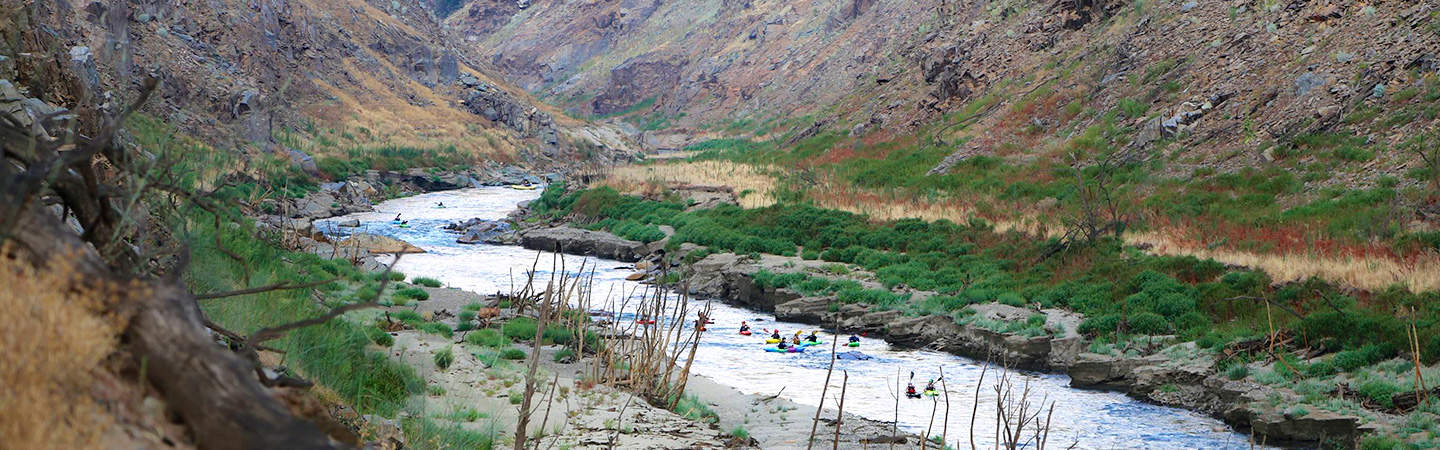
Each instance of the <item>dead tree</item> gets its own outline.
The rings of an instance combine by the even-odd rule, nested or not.
[[[1404,148],[1409,152],[1416,155],[1423,163],[1429,179],[1430,193],[1428,197],[1431,202],[1440,202],[1440,132],[1433,131],[1415,137],[1405,143]]]
[[[156,86],[154,78],[145,82],[137,100],[127,109],[112,113],[97,113],[84,125],[90,133],[74,133],[77,120],[65,110],[30,117],[30,124],[9,115],[0,120],[0,141],[6,162],[0,164],[0,238],[10,245],[12,260],[41,267],[52,255],[75,255],[73,265],[89,283],[134,286],[116,308],[133,313],[123,333],[126,350],[144,362],[146,380],[153,384],[194,436],[199,447],[223,449],[270,448],[333,448],[340,446],[306,420],[294,416],[261,385],[252,362],[215,344],[206,331],[199,305],[179,279],[186,269],[186,253],[181,249],[167,255],[149,254],[131,242],[144,242],[144,220],[126,209],[131,203],[118,200],[138,198],[155,185],[143,182],[156,162],[136,156],[114,140],[125,112],[144,101]]]
[[[1048,247],[1042,254],[1039,259],[1043,260],[1077,246],[1088,245],[1107,235],[1112,235],[1117,238],[1124,233],[1130,220],[1128,214],[1122,211],[1121,204],[1114,196],[1113,179],[1115,171],[1120,164],[1120,153],[1116,152],[1108,155],[1089,164],[1083,163],[1077,153],[1071,153],[1069,156],[1077,190],[1077,198],[1079,209],[1073,216],[1061,219],[1066,227],[1065,234]],[[1086,175],[1087,169],[1094,173]]]

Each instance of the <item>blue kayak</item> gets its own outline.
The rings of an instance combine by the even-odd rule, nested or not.
[[[773,347],[767,347],[764,349],[766,352],[785,353],[800,353],[804,351],[804,347],[791,347],[784,349]]]

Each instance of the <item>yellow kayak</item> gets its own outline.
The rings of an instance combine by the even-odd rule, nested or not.
[[[539,188],[539,185],[510,185],[509,188],[517,190],[534,190]]]
[[[764,342],[768,344],[773,344],[781,342],[781,339],[775,339],[771,338],[773,339],[768,339]]]

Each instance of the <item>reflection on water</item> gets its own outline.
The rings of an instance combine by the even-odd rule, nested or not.
[[[355,214],[319,222],[320,230],[347,234],[351,229],[333,227],[338,220],[359,219],[363,224],[358,230],[397,237],[424,248],[427,253],[404,256],[395,269],[410,275],[437,278],[451,286],[483,293],[509,292],[523,282],[525,271],[536,265],[539,280],[547,280],[552,254],[541,255],[537,266],[537,252],[514,246],[456,244],[455,235],[442,229],[446,223],[473,218],[500,220],[520,202],[537,198],[539,191],[520,191],[499,187],[434,193],[380,203],[376,212]],[[879,340],[866,340],[856,349],[874,359],[837,361],[827,405],[836,404],[841,369],[849,373],[845,410],[874,420],[891,421],[898,414],[900,427],[910,432],[938,434],[946,427],[951,447],[969,447],[970,422],[983,365],[967,358],[936,352],[895,348]],[[1077,448],[1249,448],[1248,440],[1216,420],[1196,413],[1143,403],[1116,392],[1069,389],[1067,375],[1013,373],[1016,392],[1028,385],[1033,403],[1055,403],[1048,446],[1061,449],[1075,442]],[[800,353],[770,353],[763,351],[764,329],[779,329],[787,336],[813,326],[776,321],[772,315],[702,300],[693,300],[692,312],[710,303],[713,320],[700,345],[692,371],[749,393],[772,395],[783,390],[782,396],[802,404],[817,404],[828,367],[831,335],[821,332],[824,344]],[[565,255],[564,264],[572,271],[584,264],[595,271],[592,287],[597,304],[608,294],[617,304],[621,292],[638,296],[644,286],[623,279],[634,271],[624,269],[626,263]],[[996,373],[992,367],[979,390],[974,431],[976,445],[988,446],[995,441]],[[942,366],[950,405],[948,427],[944,422],[945,399],[901,399],[897,412],[895,396],[897,385],[913,378],[919,390],[930,378],[938,378]],[[750,321],[756,335],[743,337],[736,332],[741,320]],[[399,212],[410,228],[392,227],[389,221]],[[629,311],[622,311],[620,323],[634,323]]]

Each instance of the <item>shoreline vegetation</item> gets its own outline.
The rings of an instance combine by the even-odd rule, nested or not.
[[[662,159],[643,164],[608,169],[597,183],[627,194],[648,194],[678,185],[727,186],[739,194],[737,203],[746,208],[764,208],[786,199],[793,202],[802,199],[813,206],[859,214],[881,222],[914,219],[963,223],[979,217],[1000,232],[1019,231],[1043,240],[1063,236],[1069,212],[1057,206],[1057,200],[1042,198],[992,198],[988,195],[956,195],[964,192],[924,191],[899,187],[867,187],[843,178],[841,174],[822,170],[794,169],[735,156],[701,152],[685,158]],[[1278,282],[1298,282],[1315,277],[1361,290],[1386,290],[1397,284],[1415,293],[1440,289],[1440,238],[1423,233],[1397,238],[1393,248],[1382,242],[1357,242],[1342,235],[1327,234],[1325,226],[1278,227],[1237,225],[1224,223],[1192,224],[1151,213],[1143,213],[1153,224],[1147,228],[1133,227],[1122,235],[1125,244],[1161,256],[1191,256],[1264,271]],[[795,186],[785,174],[799,172],[813,180],[809,186]],[[1325,213],[1305,212],[1307,217],[1324,218]]]
[[[1076,330],[1084,337],[1086,358],[1110,358],[1103,370],[1118,370],[1115,380],[1103,375],[1093,381],[1097,387],[1121,388],[1151,401],[1197,408],[1183,399],[1156,401],[1179,391],[1176,384],[1150,386],[1137,392],[1130,370],[1156,355],[1184,353],[1183,361],[1198,362],[1198,377],[1240,382],[1255,387],[1236,402],[1279,413],[1291,426],[1322,417],[1318,431],[1348,423],[1357,434],[1326,445],[1373,445],[1434,440],[1436,412],[1427,383],[1440,373],[1434,366],[1440,354],[1440,329],[1428,307],[1440,301],[1433,290],[1416,294],[1396,287],[1376,292],[1357,291],[1312,278],[1297,282],[1279,282],[1262,273],[1189,256],[1152,255],[1109,236],[1054,252],[1055,239],[1038,240],[1015,230],[1000,232],[981,219],[962,224],[912,219],[882,221],[797,201],[750,209],[724,203],[709,209],[691,209],[690,183],[650,188],[644,197],[623,195],[600,181],[601,187],[572,189],[553,184],[531,207],[534,222],[560,221],[644,242],[662,227],[672,231],[661,243],[672,256],[693,264],[729,252],[753,262],[770,253],[828,265],[826,270],[753,272],[753,284],[787,301],[809,296],[830,299],[815,315],[840,315],[854,305],[870,311],[895,311],[906,317],[946,317],[961,327],[974,322],[1008,335],[1035,336],[1054,334],[1042,318],[992,324],[972,317],[980,306],[996,304],[1036,311],[1055,308],[1081,313],[1084,318]],[[1260,423],[1257,417],[1226,416],[1225,411],[1210,411],[1235,424]]]

